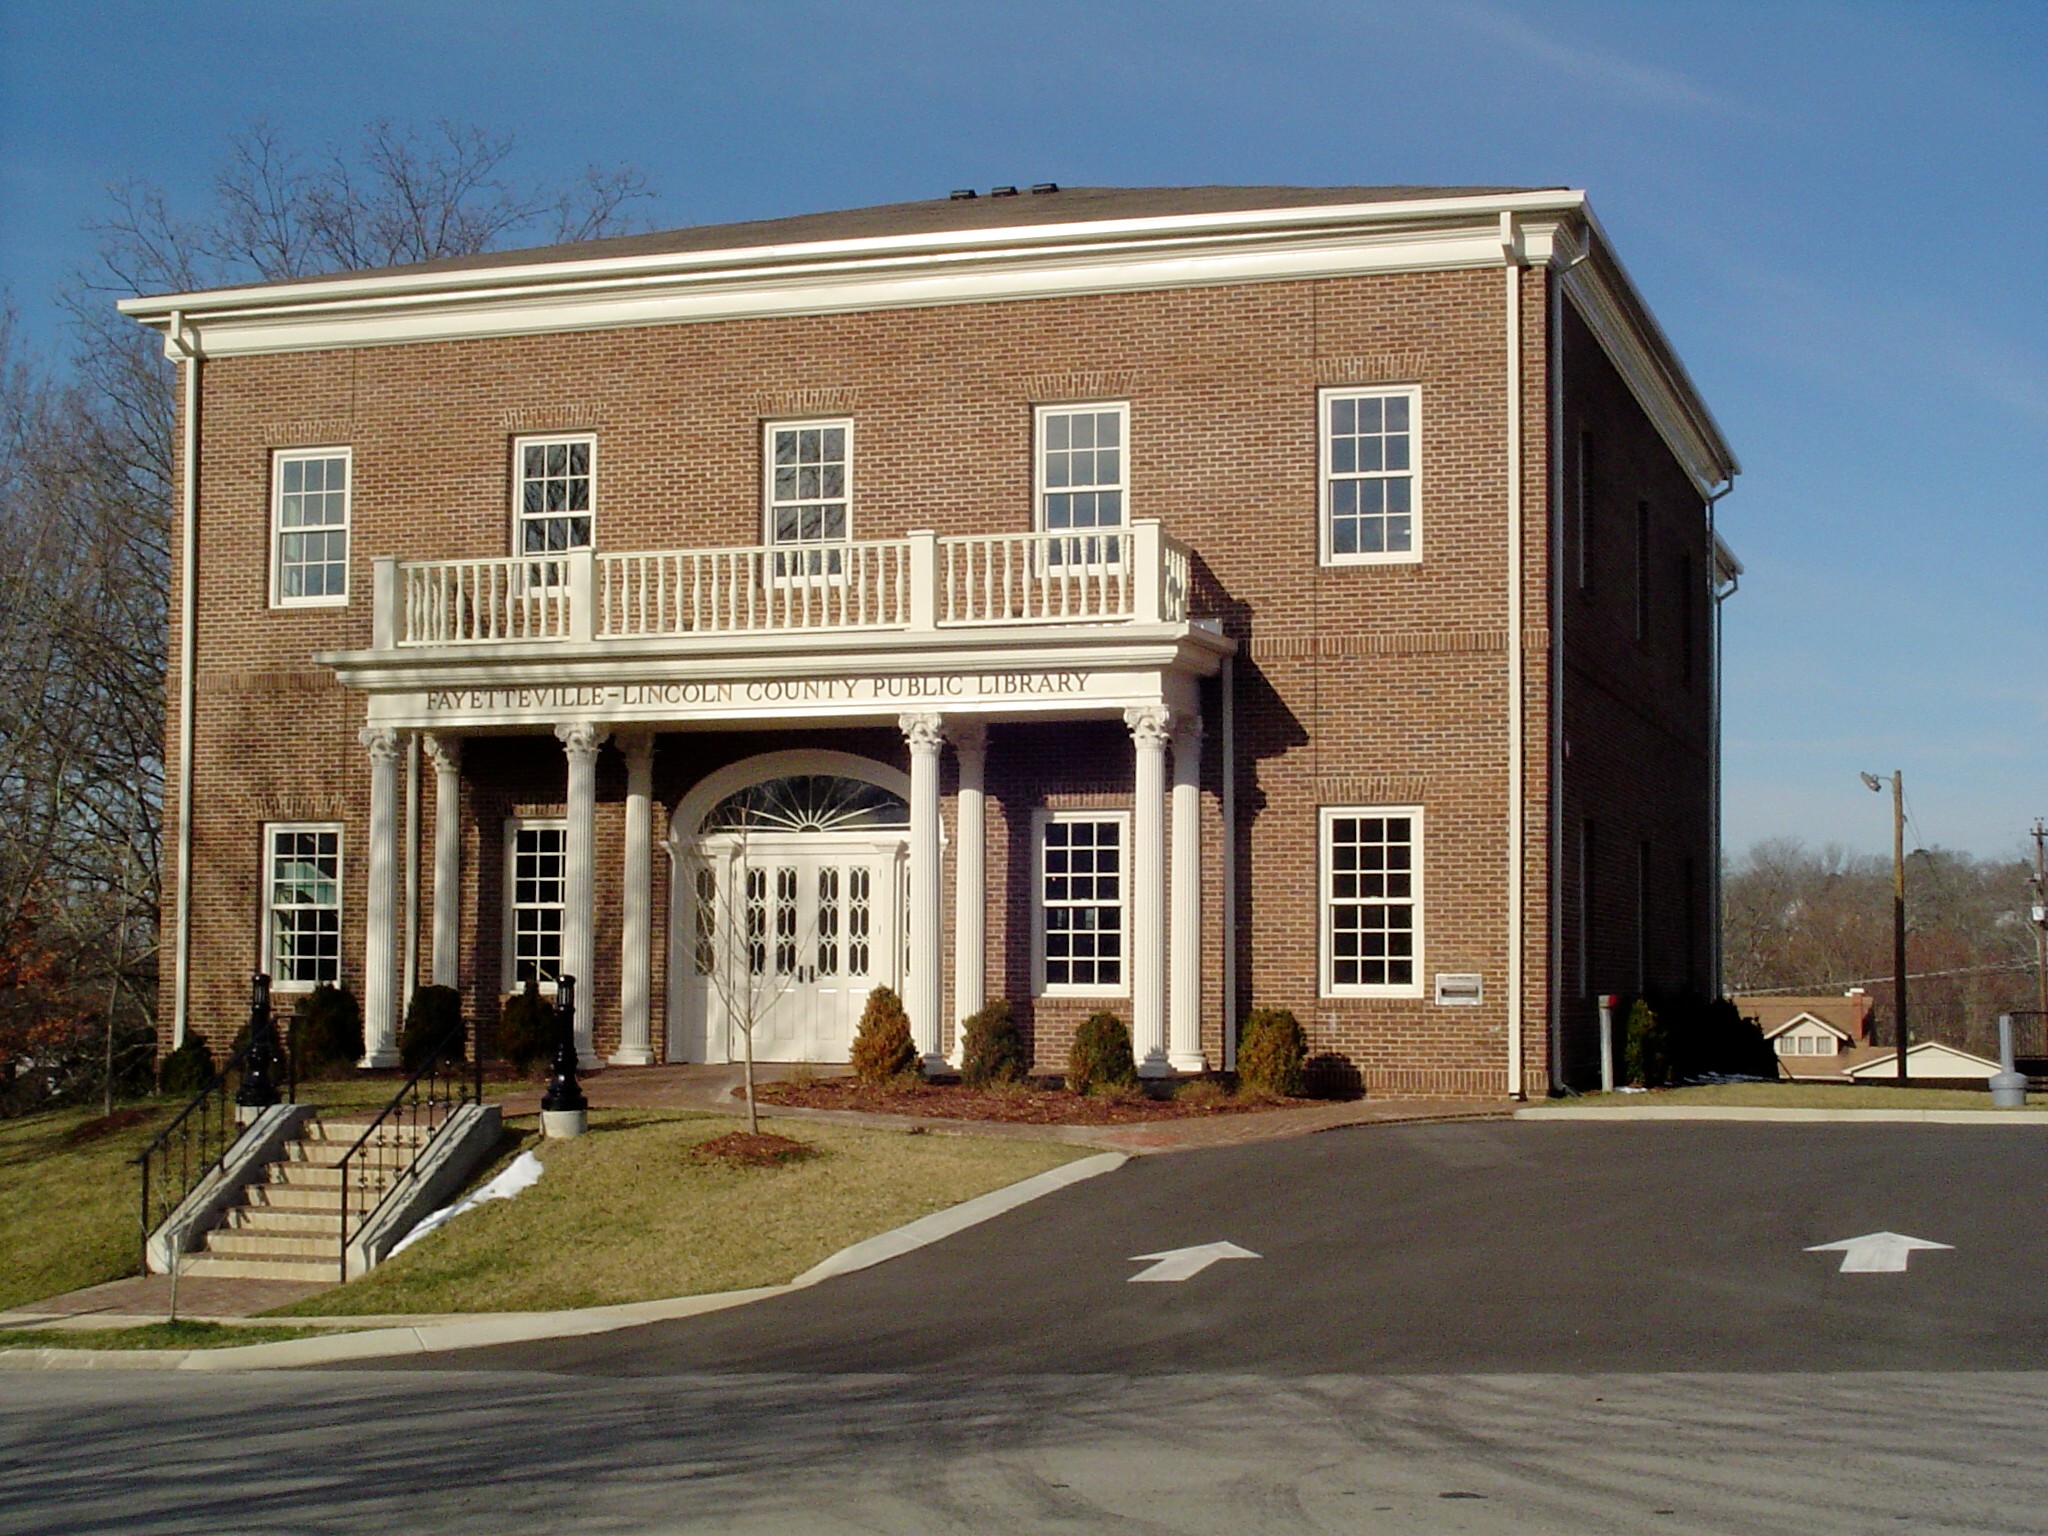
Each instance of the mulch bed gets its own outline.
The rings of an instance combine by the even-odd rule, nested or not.
[[[1304,1104],[1311,1101],[1203,1093],[1155,1099],[1138,1090],[1082,1096],[1051,1087],[970,1088],[957,1083],[865,1084],[849,1077],[801,1082],[784,1081],[758,1085],[760,1103],[796,1107],[1025,1124],[1111,1125],[1243,1113]]]
[[[86,1121],[75,1127],[67,1134],[66,1141],[70,1144],[81,1144],[91,1142],[142,1123],[157,1112],[151,1107],[141,1106],[117,1110],[110,1114]]]
[[[700,1162],[722,1162],[733,1167],[773,1167],[804,1160],[817,1155],[818,1149],[811,1144],[773,1133],[730,1132],[698,1143],[690,1154]]]

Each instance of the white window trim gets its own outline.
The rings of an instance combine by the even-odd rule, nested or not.
[[[1032,938],[1032,984],[1034,997],[1127,998],[1131,995],[1131,812],[1121,809],[1043,808],[1033,811],[1031,880]],[[1057,822],[1115,822],[1119,827],[1121,897],[1119,901],[1122,981],[1114,986],[1062,984],[1048,985],[1045,974],[1044,828]]]
[[[1430,995],[1425,982],[1426,938],[1426,909],[1424,903],[1425,826],[1423,808],[1416,805],[1340,805],[1319,808],[1317,847],[1318,877],[1317,909],[1319,953],[1319,995],[1326,998],[1353,997],[1419,998]],[[1330,922],[1332,862],[1331,823],[1338,817],[1405,817],[1411,821],[1411,894],[1408,902],[1414,909],[1413,981],[1404,985],[1354,984],[1339,986],[1333,983],[1332,935]]]
[[[1424,537],[1423,422],[1422,386],[1416,385],[1360,386],[1329,386],[1317,391],[1318,546],[1320,563],[1325,566],[1383,565],[1419,563],[1423,559]],[[1412,539],[1409,551],[1335,554],[1331,546],[1331,435],[1329,427],[1329,403],[1338,398],[1389,398],[1398,396],[1408,398],[1410,409],[1409,429]]]
[[[855,537],[856,498],[855,485],[855,421],[850,417],[765,418],[762,423],[761,448],[761,545],[765,548],[825,547],[835,543],[852,543]],[[845,535],[841,540],[822,541],[809,546],[799,543],[779,545],[774,536],[774,436],[778,431],[842,429],[845,434],[845,485],[843,498],[846,503]]]
[[[276,974],[274,885],[276,836],[281,833],[330,832],[336,836],[335,909],[345,948],[346,898],[346,836],[343,822],[326,821],[322,822],[266,822],[262,824],[261,850],[261,908],[260,969],[272,978],[272,992],[289,994],[310,993],[318,983],[280,980]],[[345,978],[345,953],[338,954],[336,986]]]
[[[1114,487],[1121,495],[1121,523],[1111,526],[1127,534],[1134,520],[1131,485],[1132,467],[1132,447],[1130,405],[1128,401],[1076,401],[1041,404],[1034,407],[1032,456],[1033,466],[1032,524],[1035,532],[1074,532],[1083,537],[1088,536],[1088,530],[1052,530],[1045,527],[1044,504],[1050,489],[1045,483],[1045,424],[1048,418],[1056,415],[1111,412],[1119,416],[1121,477]]]
[[[509,527],[510,554],[515,557],[528,557],[522,546],[526,519],[523,514],[524,452],[527,447],[554,444],[583,444],[589,448],[589,505],[587,513],[591,526],[589,549],[597,550],[597,526],[600,495],[598,438],[594,432],[561,432],[557,433],[533,433],[516,436],[512,439],[510,466]],[[528,558],[541,559],[546,557],[536,555]],[[541,518],[557,514],[542,513]]]
[[[352,446],[278,448],[272,450],[270,468],[269,600],[272,608],[344,607],[349,602],[350,562],[353,550],[353,497],[355,481]],[[343,588],[341,594],[289,597],[282,594],[282,541],[287,530],[282,527],[283,464],[291,460],[329,459],[339,457],[347,464],[343,516],[339,531],[344,535]]]
[[[520,990],[516,967],[516,866],[518,833],[523,830],[556,829],[566,832],[568,824],[566,816],[510,816],[504,820],[501,932],[501,993],[509,995]],[[540,995],[553,997],[557,990],[556,983],[544,980],[539,983]],[[566,870],[565,866],[564,890],[566,914]]]

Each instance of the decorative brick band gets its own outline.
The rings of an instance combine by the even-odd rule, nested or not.
[[[1135,369],[1106,369],[1029,376],[1025,381],[1026,397],[1031,404],[1127,397],[1132,392],[1136,375]]]
[[[344,796],[337,794],[318,795],[266,795],[255,797],[252,804],[258,818],[265,821],[338,821],[345,820],[348,802]]]
[[[237,697],[266,699],[321,694],[340,694],[342,689],[331,673],[314,670],[238,670],[199,674],[196,680],[196,690],[200,695],[210,697]]]
[[[502,416],[502,428],[509,433],[593,430],[603,426],[607,409],[597,402],[570,402],[551,405],[507,409]]]
[[[258,427],[261,441],[268,447],[318,446],[344,446],[353,442],[356,434],[354,418],[350,416],[269,422]]]
[[[1405,775],[1318,775],[1314,782],[1319,801],[1324,804],[1349,804],[1372,805],[1421,803],[1428,798],[1429,777],[1425,774]]]
[[[1254,660],[1312,657],[1395,656],[1505,652],[1505,632],[1492,629],[1454,631],[1402,632],[1383,634],[1366,634],[1250,637],[1245,646]],[[1524,650],[1541,652],[1549,650],[1549,630],[1538,627],[1523,629]]]
[[[1045,792],[1042,798],[1044,808],[1056,810],[1128,810],[1132,804],[1132,791],[1127,783],[1119,784],[1106,780],[1076,787],[1071,779],[1065,789]]]
[[[1338,385],[1355,383],[1418,382],[1425,371],[1426,355],[1418,352],[1365,356],[1333,356],[1316,358],[1316,381],[1320,385]]]
[[[752,396],[756,415],[767,418],[833,413],[838,414],[851,413],[856,407],[860,391],[855,385],[758,391]]]

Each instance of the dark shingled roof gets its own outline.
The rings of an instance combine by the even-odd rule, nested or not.
[[[1016,195],[909,202],[746,222],[709,225],[438,260],[382,269],[378,274],[452,272],[576,260],[593,260],[932,233],[961,232],[1044,224],[1508,194],[1536,189],[1509,187],[1355,187],[1205,186],[1178,188],[1060,187],[1056,192],[1034,193],[1021,186]]]

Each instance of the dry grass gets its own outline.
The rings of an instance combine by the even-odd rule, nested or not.
[[[740,1169],[693,1158],[695,1145],[732,1129],[729,1118],[648,1110],[594,1111],[585,1137],[536,1147],[547,1172],[538,1184],[512,1201],[493,1203],[461,1218],[363,1279],[279,1310],[279,1316],[541,1310],[613,1304],[785,1282],[843,1246],[1070,1160],[1088,1151],[1049,1143],[896,1132],[816,1123],[773,1122],[777,1131],[814,1145],[820,1155],[784,1166]]]
[[[1732,1107],[1860,1109],[1991,1109],[1989,1090],[1918,1088],[1874,1085],[1782,1082],[1711,1084],[1631,1094],[1592,1094],[1562,1102],[1574,1106],[1625,1109],[1654,1105],[1714,1105]],[[2028,1099],[2028,1107],[2048,1107],[2048,1095],[2033,1092]]]
[[[13,1307],[136,1273],[139,1263],[139,1174],[129,1163],[173,1113],[162,1104],[117,1110],[114,1124],[102,1133],[97,1108],[51,1111],[0,1123],[0,1308]]]

